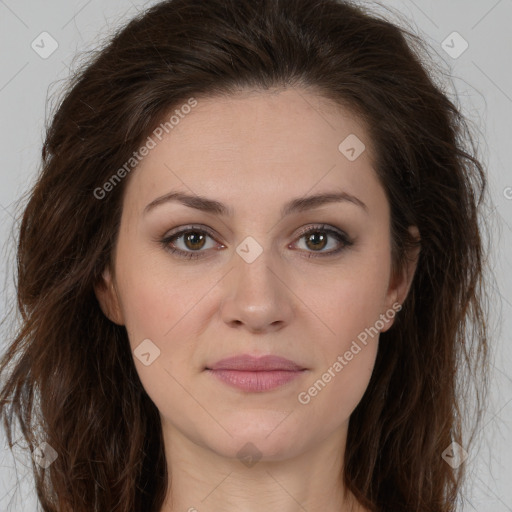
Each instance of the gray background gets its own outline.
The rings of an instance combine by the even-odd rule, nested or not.
[[[491,260],[496,276],[492,316],[490,320],[494,363],[490,378],[492,389],[481,431],[482,443],[469,454],[470,482],[464,492],[464,510],[484,512],[512,512],[512,345],[511,341],[512,283],[511,245],[512,239],[512,133],[510,119],[512,112],[512,34],[510,24],[512,17],[512,0],[463,1],[393,0],[384,3],[400,12],[404,19],[432,45],[435,57],[453,77],[447,87],[457,93],[463,111],[472,123],[479,142],[480,157],[488,168],[490,191],[493,203],[488,215],[493,227]],[[34,0],[0,0],[0,110],[1,114],[0,141],[0,243],[2,251],[0,317],[14,304],[13,263],[13,238],[15,202],[34,180],[38,168],[49,97],[55,99],[69,73],[81,60],[73,60],[78,54],[95,48],[99,42],[127,19],[156,1],[118,0],[52,0],[41,2]],[[14,459],[6,447],[6,440],[0,432],[0,511],[37,511],[27,460],[18,452]],[[456,30],[470,46],[455,59],[445,52],[442,43]],[[39,52],[51,50],[51,40],[41,32],[48,32],[59,46],[48,58],[42,58],[30,45],[39,44]],[[462,48],[463,41],[453,37],[447,42],[457,54]],[[2,324],[0,343],[3,350],[8,328]]]

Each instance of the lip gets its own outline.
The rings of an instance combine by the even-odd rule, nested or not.
[[[247,354],[221,359],[211,366],[208,366],[207,369],[212,370],[227,370],[250,371],[256,372],[265,371],[275,371],[279,370],[284,371],[297,371],[307,369],[292,361],[282,357],[271,355],[256,357]]]
[[[248,355],[240,355],[220,360],[213,365],[204,369],[208,372],[213,375],[228,385],[242,390],[248,392],[263,392],[278,388],[297,378],[303,374],[307,369],[292,361],[282,357],[269,355],[260,357],[255,357]]]

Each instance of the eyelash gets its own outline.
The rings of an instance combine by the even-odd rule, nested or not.
[[[171,246],[170,243],[177,240],[185,234],[190,233],[195,233],[206,234],[215,240],[213,233],[208,229],[198,226],[187,226],[179,231],[172,233],[159,241],[164,248],[171,253],[181,258],[192,260],[202,258],[201,253],[207,251],[184,251]],[[308,257],[309,258],[334,256],[353,244],[346,234],[340,231],[335,230],[324,224],[312,226],[300,232],[297,239],[298,240],[310,234],[319,232],[334,236],[337,240],[343,244],[341,248],[325,253],[317,253],[311,252]]]

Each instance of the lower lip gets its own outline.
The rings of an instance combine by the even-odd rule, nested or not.
[[[215,370],[207,369],[207,371],[230,386],[249,392],[262,392],[271,390],[282,386],[303,374],[305,370],[297,371],[278,370],[268,371],[250,371],[228,370]]]

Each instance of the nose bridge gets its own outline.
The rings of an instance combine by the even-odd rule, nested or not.
[[[238,245],[234,257],[234,268],[229,277],[226,293],[223,303],[222,315],[225,322],[238,325],[243,324],[249,329],[261,331],[270,328],[274,329],[289,322],[292,314],[292,295],[285,284],[285,276],[281,275],[281,268],[270,247],[264,247],[254,238],[249,236]]]

